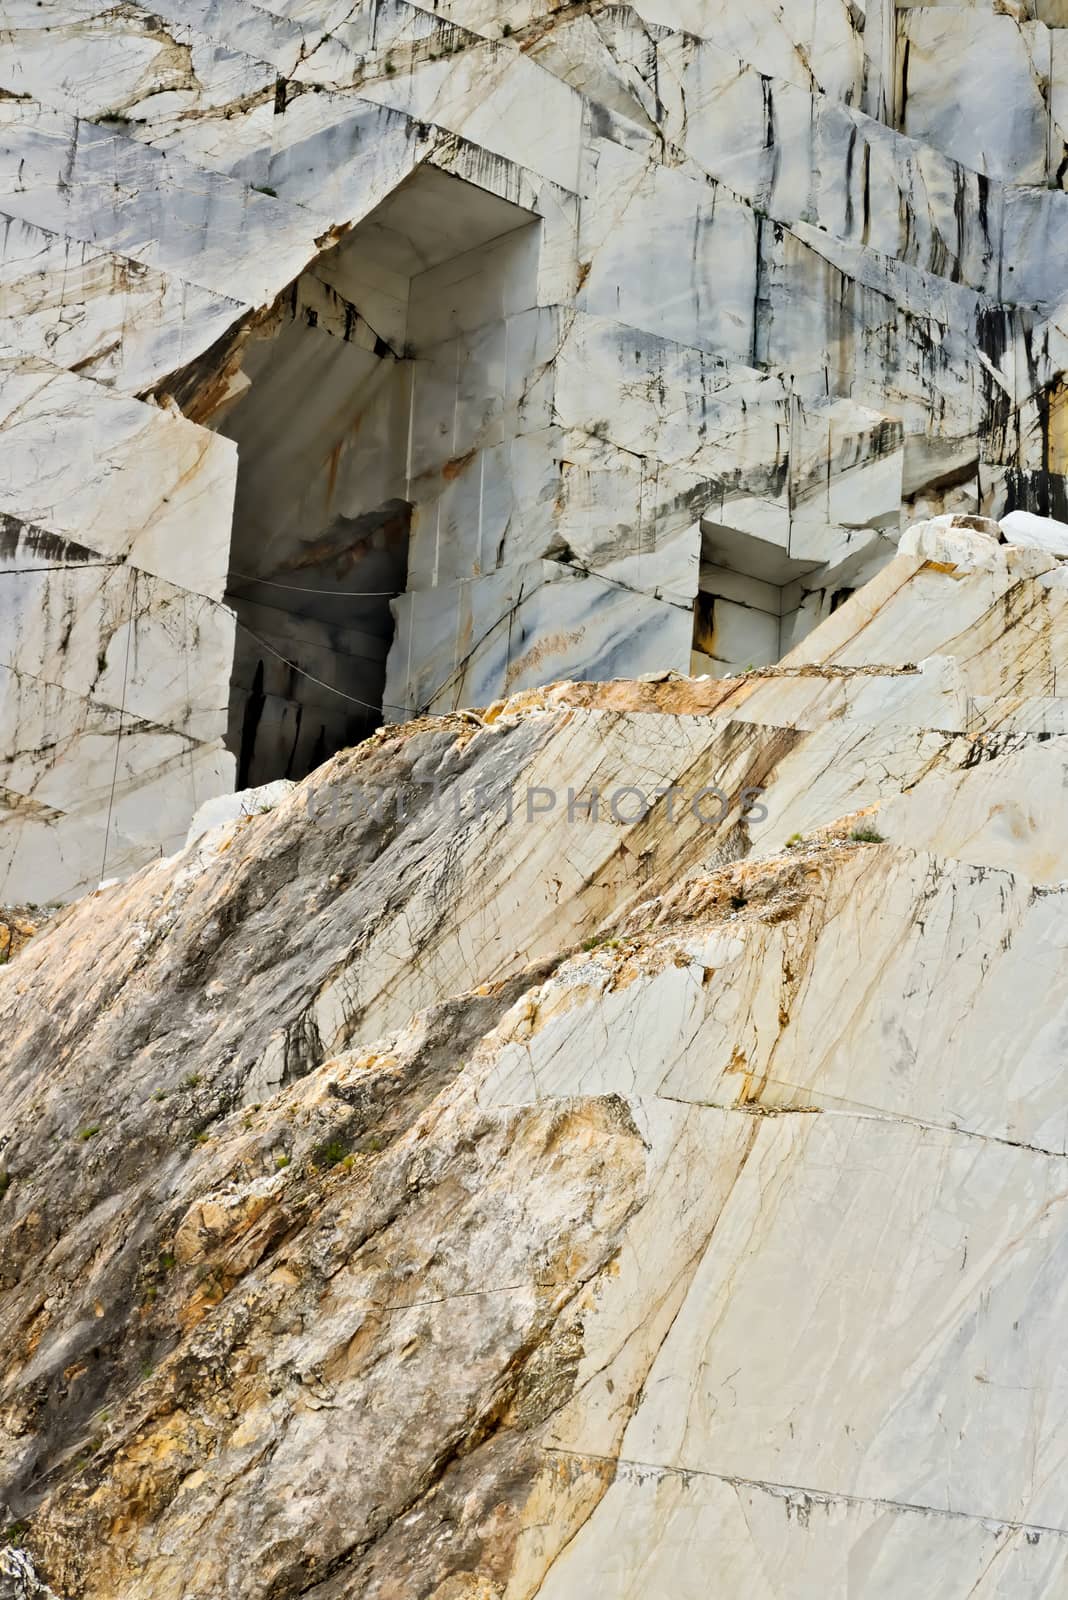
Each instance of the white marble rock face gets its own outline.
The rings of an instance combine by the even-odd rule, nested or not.
[[[265,1571],[283,1600],[320,1590],[454,1600],[680,1600],[944,1600],[1059,1600],[1068,1577],[1068,1533],[1060,1471],[1066,1445],[1068,854],[1061,825],[1068,755],[1068,582],[1056,556],[1016,521],[949,513],[911,529],[888,562],[781,662],[727,681],[670,675],[524,687],[480,713],[424,718],[337,756],[304,781],[207,802],[185,847],[71,907],[0,972],[0,1112],[10,1282],[0,1304],[10,1339],[0,1451],[41,1580],[59,1600],[263,1599]],[[592,579],[547,561],[525,571],[558,615],[579,621]],[[89,1460],[71,1452],[83,1423],[68,1394],[96,1349],[98,1441]],[[142,796],[124,765],[114,849],[119,870],[138,845]],[[755,610],[773,585],[701,563],[699,577]],[[93,744],[83,770],[107,773],[114,716],[71,731]],[[124,748],[160,763],[188,755],[139,723]],[[41,831],[53,793],[43,768],[36,807],[0,824]],[[638,812],[609,803],[625,783],[658,797]],[[689,803],[714,784],[731,802],[718,818]],[[364,787],[393,801],[371,822],[354,804]],[[57,555],[40,533],[21,533],[26,560]],[[148,1237],[154,1294],[128,1241]],[[31,1559],[4,1551],[0,1582]],[[89,829],[105,781],[76,815]],[[140,1339],[156,1362],[120,1359]]]
[[[879,570],[910,523],[953,512],[1068,520],[1068,433],[1063,406],[1068,60],[1058,8],[811,4],[744,6],[733,0],[562,8],[548,0],[406,0],[138,3],[11,0],[0,44],[0,513],[126,568],[150,602],[126,714],[214,746],[226,703],[233,745],[252,694],[227,646],[227,575],[253,552],[281,583],[334,557],[341,531],[395,502],[410,507],[406,573],[389,616],[352,626],[388,664],[384,718],[486,701],[551,679],[674,669],[734,673],[793,649]],[[65,558],[52,573],[4,567],[0,664],[83,697],[87,718],[112,707],[113,605],[73,590]],[[314,718],[341,675],[322,665],[320,641],[339,616],[303,615],[293,601],[292,637],[310,718],[291,748],[328,753],[350,708]],[[157,582],[180,590],[204,624],[173,626]],[[70,608],[77,648],[49,679]],[[329,580],[356,592],[377,586],[352,565]],[[15,726],[0,758],[2,773],[28,745]]]

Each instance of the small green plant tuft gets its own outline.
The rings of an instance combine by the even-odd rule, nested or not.
[[[181,1081],[181,1087],[192,1090],[198,1087],[201,1081],[201,1076],[197,1073],[193,1072],[186,1075]]]
[[[272,198],[277,198],[277,193],[276,189],[269,185],[251,185],[252,189],[256,192]]]
[[[803,835],[795,832],[786,840],[785,849],[791,849],[796,848],[804,843]]]
[[[205,1145],[209,1142],[210,1136],[206,1131],[202,1130],[194,1135],[192,1143],[199,1146]]]
[[[97,1135],[100,1131],[100,1125],[93,1124],[86,1127],[80,1131],[78,1136],[80,1140],[87,1141]]]
[[[385,73],[388,75],[394,75],[397,69],[391,59],[387,58],[384,67]]]
[[[289,1166],[291,1162],[291,1157],[287,1154],[280,1153],[275,1155],[275,1165],[276,1169],[280,1170]]]
[[[880,843],[885,842],[883,836],[870,826],[863,826],[855,829],[850,833],[850,838],[853,842],[868,843]]]
[[[24,1538],[29,1526],[23,1522],[16,1521],[6,1525],[3,1536],[6,1543],[12,1544],[17,1543]]]
[[[348,1153],[348,1147],[339,1138],[334,1138],[320,1146],[313,1153],[312,1158],[313,1164],[319,1167],[330,1167],[335,1166],[342,1162]]]
[[[159,1265],[162,1271],[170,1271],[176,1266],[176,1258],[172,1253],[164,1252],[159,1255]]]

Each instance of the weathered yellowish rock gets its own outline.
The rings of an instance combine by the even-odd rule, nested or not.
[[[1067,736],[1056,676],[1068,662],[1052,574],[975,530],[954,529],[902,554],[784,665],[726,683],[565,684],[472,714],[382,732],[261,812],[222,823],[174,857],[67,909],[0,974],[3,1196],[0,1200],[0,1475],[17,1546],[62,1600],[563,1600],[598,1592],[610,1599],[902,1600],[1054,1600],[1068,1581],[1059,1464],[1068,1445],[1066,1115],[1068,872],[1056,824]],[[670,789],[639,815],[612,797]]]

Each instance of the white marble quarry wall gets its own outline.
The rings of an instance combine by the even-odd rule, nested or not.
[[[58,901],[180,846],[189,807],[233,784],[233,760],[224,747],[227,689],[234,648],[234,618],[218,601],[161,578],[127,560],[103,554],[8,516],[0,516],[0,747],[5,752],[0,800],[0,878],[4,894],[17,903]]]
[[[190,806],[233,785],[235,762],[224,746],[229,678],[234,654],[234,619],[222,602],[236,472],[234,446],[195,425],[39,360],[0,362],[0,425],[4,434],[0,498],[0,895],[15,903],[63,900],[180,845]]]
[[[295,776],[385,719],[479,702],[556,677],[746,668],[787,650],[881,566],[910,522],[952,511],[1000,516],[1017,509],[1067,517],[1068,215],[1064,140],[1068,18],[1056,0],[969,6],[668,0],[562,6],[554,0],[172,0],[110,8],[94,0],[10,0],[0,43],[0,513],[123,569],[91,594],[67,574],[5,568],[0,667],[66,695],[63,727],[100,715],[195,740],[205,789]],[[121,753],[101,803],[86,735],[39,736],[50,715],[24,690],[0,754],[8,815],[1,896],[70,895],[112,869],[111,827],[122,871],[167,844],[192,796],[181,764]],[[147,608],[136,638],[136,705],[115,700],[116,599],[133,574]],[[27,620],[77,610],[78,671],[57,656],[64,626]],[[214,607],[215,622],[175,632],[178,596]],[[21,867],[30,820],[62,865]],[[132,813],[140,784],[151,794],[144,838]]]

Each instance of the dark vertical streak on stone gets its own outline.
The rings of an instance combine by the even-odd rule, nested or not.
[[[266,696],[264,692],[264,664],[261,658],[257,665],[252,685],[244,710],[239,751],[237,785],[239,791],[248,788],[258,729],[266,703]]]

